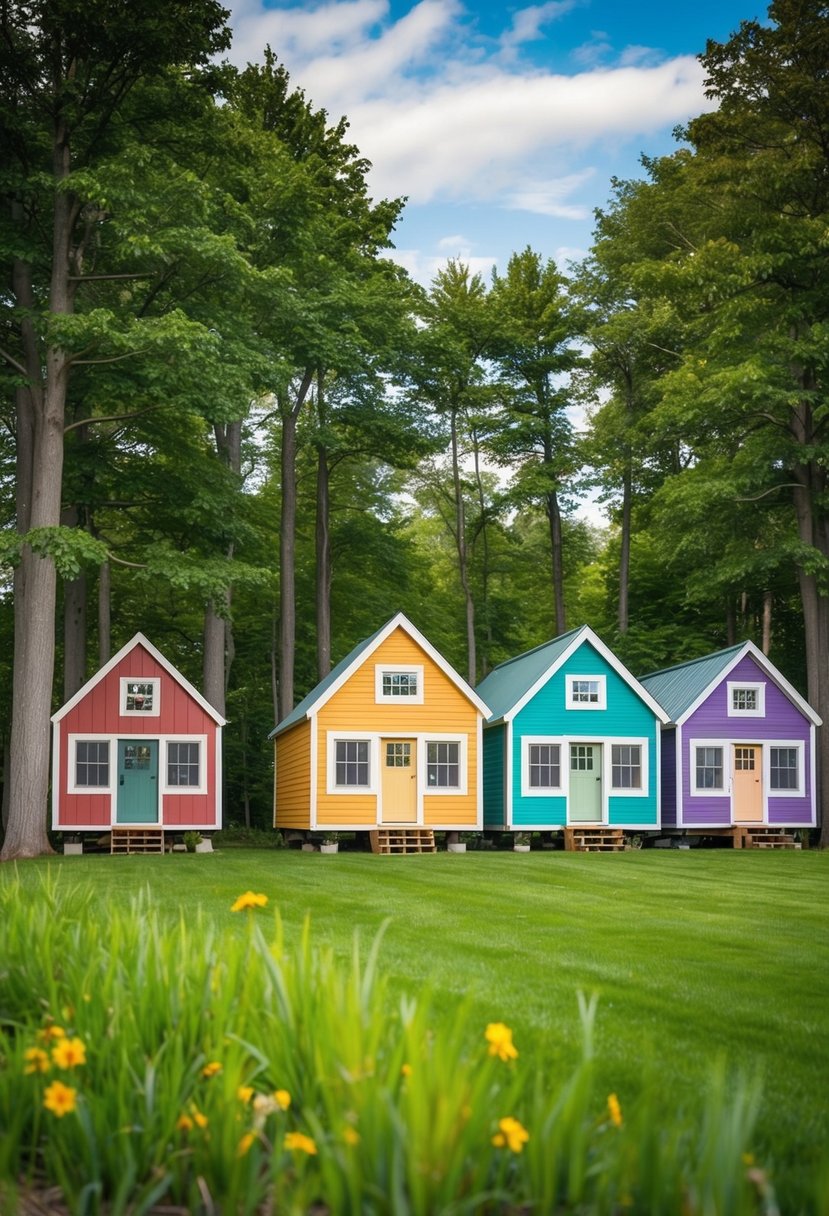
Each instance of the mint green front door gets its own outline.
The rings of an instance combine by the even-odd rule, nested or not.
[[[118,783],[116,819],[118,823],[158,823],[158,741],[152,740],[139,742],[131,740],[118,740]]]
[[[602,821],[602,745],[594,743],[570,743],[569,807],[568,822],[573,823],[594,823]]]

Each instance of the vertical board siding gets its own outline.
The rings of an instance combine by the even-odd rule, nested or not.
[[[779,826],[808,824],[813,821],[813,805],[811,739],[811,723],[749,654],[728,672],[682,726],[682,823],[687,826],[729,826],[732,819],[731,794],[728,789],[720,796],[692,795],[694,760],[693,748],[695,739],[721,740],[724,748],[731,748],[733,740],[763,745],[765,741],[803,743],[805,782],[803,794],[768,797],[768,790],[763,791],[768,810],[767,824]],[[765,685],[765,704],[763,717],[728,716],[728,682]]]
[[[275,788],[274,826],[280,828],[308,829],[310,825],[311,781],[311,724],[307,719],[274,740],[276,777]]]
[[[69,736],[111,736],[110,767],[117,774],[117,742],[118,738],[157,739],[166,735],[187,735],[206,736],[207,744],[204,755],[206,793],[200,794],[161,794],[165,749],[159,748],[159,826],[173,827],[187,825],[209,828],[219,826],[216,786],[218,732],[215,721],[178,681],[139,643],[120,660],[58,723],[59,736],[56,766],[60,789],[57,827],[64,828],[87,825],[109,828],[114,820],[115,812],[111,795],[98,792],[68,794],[69,774]],[[120,684],[122,678],[141,680],[159,679],[159,715],[121,715]]]
[[[327,748],[329,732],[346,737],[350,731],[428,737],[432,734],[466,736],[467,793],[463,795],[423,794],[423,820],[428,826],[439,827],[441,823],[476,826],[479,814],[478,771],[478,709],[404,629],[397,627],[376,650],[364,659],[346,682],[318,711],[316,816],[319,825],[333,826],[345,824],[373,827],[379,822],[377,794],[327,794]],[[423,704],[377,703],[375,697],[375,666],[389,667],[422,664],[424,673]],[[376,788],[380,789],[380,774],[373,774]],[[419,774],[419,787],[423,782],[423,774]]]
[[[609,746],[615,738],[641,738],[647,740],[647,794],[607,798],[608,822],[616,826],[658,826],[658,776],[655,769],[659,725],[654,712],[586,640],[521,710],[513,721],[512,772],[513,825],[517,826],[560,827],[566,824],[566,798],[562,795],[523,797],[521,790],[523,737],[527,735],[566,739],[578,737]],[[573,675],[604,675],[606,682],[606,709],[571,710],[566,704],[567,677]],[[563,766],[568,763],[567,749],[563,747],[561,761]]]
[[[483,739],[483,814],[485,827],[497,828],[506,826],[505,789],[505,752],[507,728],[504,723],[484,730]]]

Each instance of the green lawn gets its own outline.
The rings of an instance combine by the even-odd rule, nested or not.
[[[140,887],[148,886],[156,906],[178,916],[180,909],[198,905],[223,924],[237,924],[229,905],[244,889],[265,892],[290,931],[311,915],[315,938],[346,952],[356,928],[367,941],[388,921],[381,957],[382,968],[406,991],[430,984],[449,1008],[460,998],[470,1001],[481,1023],[502,1019],[514,1029],[517,1045],[538,1045],[553,1062],[570,1063],[579,1048],[576,990],[599,994],[598,1046],[602,1083],[625,1103],[633,1101],[644,1068],[657,1070],[667,1106],[694,1107],[708,1063],[722,1054],[735,1069],[762,1070],[766,1089],[756,1151],[772,1166],[789,1211],[798,1208],[798,1181],[825,1155],[829,1062],[825,1043],[829,990],[829,855],[814,852],[648,851],[609,855],[513,853],[388,857],[226,849],[211,855],[170,855],[158,858],[93,856],[24,863],[16,871],[35,892],[38,874],[47,864],[76,880],[90,879],[100,894],[102,915],[112,901],[127,901]]]

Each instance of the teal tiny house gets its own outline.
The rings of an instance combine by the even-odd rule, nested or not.
[[[585,625],[500,665],[478,686],[478,695],[494,710],[484,729],[484,827],[512,829],[562,829],[575,825],[601,825],[632,830],[657,830],[660,826],[660,724],[668,721],[664,710],[590,628]]]

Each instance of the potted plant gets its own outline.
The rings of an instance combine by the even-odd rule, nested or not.
[[[513,848],[515,852],[530,852],[530,842],[531,838],[529,832],[517,832],[514,837]]]
[[[183,837],[185,848],[188,853],[196,853],[197,845],[202,842],[202,837],[200,832],[196,831],[186,831]]]
[[[65,855],[82,855],[83,849],[82,839],[79,834],[74,833],[64,836],[63,851]]]
[[[323,834],[320,845],[320,853],[334,854],[338,852],[339,842],[339,833],[332,831],[328,831]]]
[[[447,851],[455,853],[466,853],[466,841],[460,839],[460,833],[451,831],[447,833],[446,842]]]

